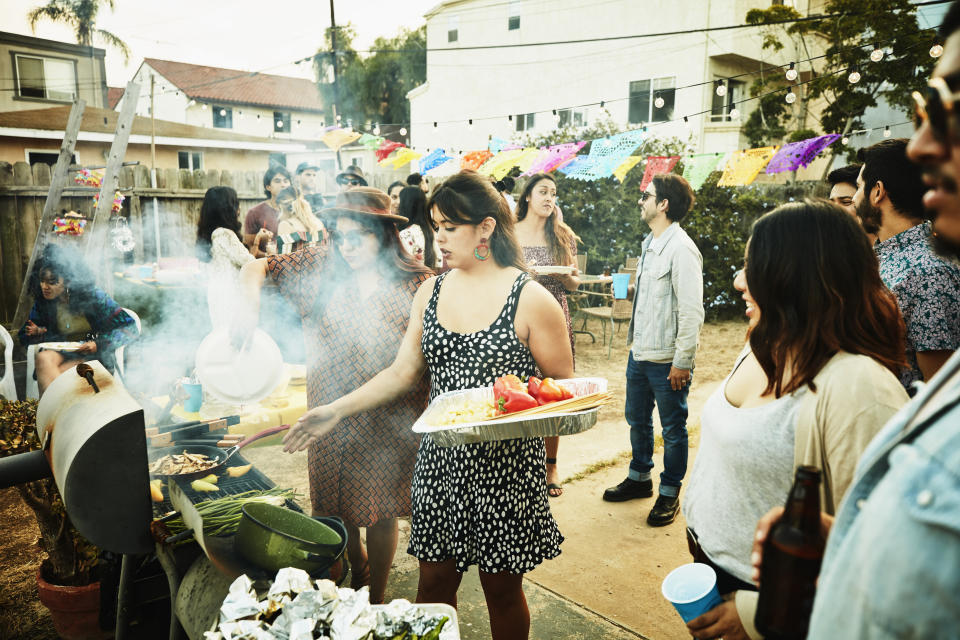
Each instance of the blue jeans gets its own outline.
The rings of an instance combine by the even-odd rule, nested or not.
[[[653,416],[654,402],[658,408],[664,441],[664,470],[661,474],[659,492],[666,496],[677,496],[686,471],[688,455],[688,438],[686,423],[688,414],[687,399],[689,383],[678,391],[672,390],[668,378],[672,363],[657,363],[635,360],[632,351],[627,359],[625,417],[630,427],[632,454],[628,477],[634,480],[647,480],[654,465],[652,459],[654,447]]]

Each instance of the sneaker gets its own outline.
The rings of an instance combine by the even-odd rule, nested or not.
[[[606,489],[603,495],[603,500],[613,502],[621,502],[639,498],[647,498],[653,496],[653,491],[652,480],[638,481],[627,478],[616,486]]]
[[[657,499],[647,518],[648,525],[656,527],[665,526],[673,522],[677,514],[680,505],[678,497],[665,496],[661,494]]]

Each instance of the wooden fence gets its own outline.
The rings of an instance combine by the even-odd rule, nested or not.
[[[157,170],[157,188],[151,188],[148,167],[139,165],[122,168],[119,189],[126,196],[121,214],[126,218],[135,238],[134,262],[155,262],[157,241],[163,257],[193,256],[199,212],[203,197],[208,188],[221,185],[235,188],[240,198],[241,214],[264,199],[261,171],[234,172],[217,170],[195,171],[168,169]],[[8,326],[12,321],[29,258],[34,245],[50,181],[51,169],[48,165],[0,162],[0,322]],[[97,188],[76,186],[72,184],[65,189],[59,209],[70,210],[93,217],[93,196],[99,192]],[[160,237],[155,234],[153,207],[155,197],[160,219]],[[75,242],[73,238],[65,238],[62,243]],[[108,245],[106,250],[121,255]]]

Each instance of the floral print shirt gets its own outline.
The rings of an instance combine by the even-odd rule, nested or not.
[[[954,351],[960,347],[960,269],[937,255],[930,244],[931,226],[929,222],[911,228],[876,245],[881,279],[896,296],[906,327],[906,343],[908,367],[900,372],[900,381],[909,390],[914,381],[924,380],[916,358],[916,352],[945,350]]]

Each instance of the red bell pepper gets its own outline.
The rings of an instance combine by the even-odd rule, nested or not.
[[[539,400],[539,395],[541,382],[541,379],[531,375],[528,379],[527,390],[530,395],[535,398]]]
[[[544,378],[539,387],[539,392],[538,399],[542,404],[546,404],[558,401],[563,399],[563,389],[553,378]]]
[[[494,393],[497,412],[501,414],[510,413],[538,406],[536,399],[527,392],[527,385],[523,384],[516,375],[506,375],[498,378],[494,385]]]

